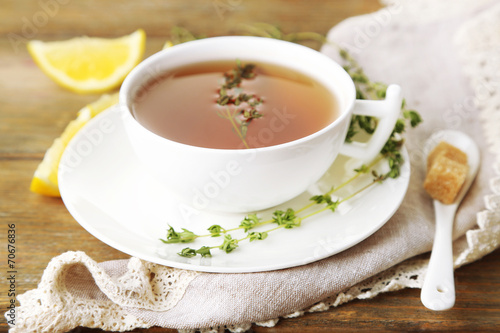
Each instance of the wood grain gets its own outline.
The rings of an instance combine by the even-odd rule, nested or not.
[[[80,95],[69,92],[57,86],[36,67],[26,50],[26,42],[30,39],[54,40],[84,35],[97,36],[119,36],[143,27],[148,35],[146,56],[160,50],[173,26],[180,25],[196,33],[211,36],[238,33],[238,24],[261,21],[279,25],[287,32],[310,31],[325,33],[333,26],[348,17],[371,12],[381,7],[376,0],[341,1],[301,0],[258,1],[242,0],[141,1],[103,0],[1,0],[0,23],[0,148],[0,231],[2,239],[0,253],[2,276],[6,274],[6,239],[8,224],[16,224],[16,263],[18,270],[16,293],[21,294],[36,287],[44,270],[51,258],[66,251],[79,250],[100,261],[129,257],[97,240],[83,229],[71,216],[60,199],[40,196],[28,191],[31,178],[45,151],[82,106],[97,99],[98,95]],[[252,327],[253,332],[273,333],[304,332],[451,331],[493,332],[500,327],[500,250],[456,271],[457,303],[452,310],[444,312],[431,312],[422,306],[419,299],[419,290],[407,290],[378,296],[371,300],[355,301],[321,313],[309,313],[301,317],[281,320],[275,328]],[[6,295],[8,288],[6,278],[0,281],[0,308],[4,310],[9,301]],[[175,330],[153,328],[134,332],[175,332]],[[71,332],[103,332],[95,329],[78,328]],[[2,315],[0,332],[7,332],[7,326]]]

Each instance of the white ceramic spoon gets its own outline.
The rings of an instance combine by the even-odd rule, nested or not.
[[[421,292],[421,302],[429,309],[438,311],[452,308],[455,302],[454,269],[453,262],[452,241],[453,225],[456,211],[461,201],[468,190],[476,175],[480,162],[480,156],[478,147],[472,139],[462,132],[450,130],[445,130],[436,133],[429,138],[424,147],[424,153],[426,157],[439,142],[444,141],[462,150],[468,156],[469,171],[464,183],[454,202],[447,205],[435,200],[433,200],[436,218],[436,224],[435,237],[433,245],[429,264],[425,279]]]

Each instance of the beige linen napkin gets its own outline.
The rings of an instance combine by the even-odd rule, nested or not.
[[[376,13],[348,19],[332,29],[328,35],[329,39],[349,50],[372,79],[401,85],[409,106],[418,110],[424,118],[424,124],[407,134],[412,170],[409,190],[399,210],[378,232],[356,246],[324,260],[298,267],[262,273],[230,274],[200,273],[156,265],[135,258],[98,264],[81,252],[64,253],[50,262],[38,288],[19,296],[17,324],[10,332],[64,332],[78,326],[99,327],[108,330],[126,330],[138,327],[160,326],[185,330],[203,329],[217,331],[218,327],[245,330],[253,323],[271,326],[281,317],[301,315],[304,311],[321,310],[356,298],[369,298],[381,292],[408,287],[420,287],[425,274],[426,260],[406,260],[431,249],[434,232],[434,215],[430,199],[423,191],[422,144],[436,130],[447,128],[463,130],[474,138],[481,147],[482,163],[477,179],[459,209],[454,228],[455,267],[475,260],[497,248],[500,242],[500,132],[500,102],[497,92],[500,79],[489,74],[500,72],[500,63],[489,58],[500,45],[500,36],[492,31],[500,31],[500,5],[491,1],[420,1],[398,1]],[[326,45],[321,51],[337,59],[337,49]]]

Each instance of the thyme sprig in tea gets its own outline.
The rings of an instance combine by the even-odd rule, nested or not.
[[[221,108],[218,112],[219,117],[229,120],[235,132],[246,148],[249,148],[246,137],[248,126],[252,120],[262,117],[257,107],[263,103],[262,99],[255,95],[246,93],[242,90],[241,85],[243,81],[255,78],[256,74],[254,70],[256,65],[251,63],[243,65],[240,60],[236,60],[236,67],[229,71],[224,73],[224,82],[218,91],[218,97],[216,102]]]

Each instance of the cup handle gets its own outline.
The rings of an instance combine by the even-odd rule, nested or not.
[[[376,130],[367,142],[358,142],[344,143],[341,148],[340,153],[347,156],[359,159],[365,162],[369,162],[375,158],[381,150],[389,138],[400,114],[402,100],[401,87],[394,84],[387,87],[386,96],[384,100],[356,100],[354,107],[353,114],[369,116],[375,117],[379,119]]]

